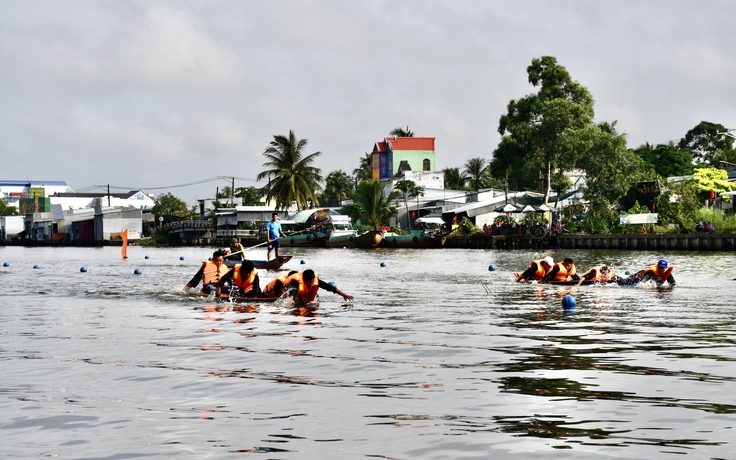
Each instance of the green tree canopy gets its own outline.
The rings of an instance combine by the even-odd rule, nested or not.
[[[702,121],[697,125],[688,131],[685,136],[679,142],[679,148],[690,153],[696,163],[703,164],[712,164],[718,155],[722,155],[724,151],[733,150],[734,139],[724,134],[728,129],[723,125],[706,121]]]
[[[635,154],[645,162],[644,168],[652,170],[657,175],[663,178],[678,176],[684,176],[693,174],[693,158],[690,153],[679,148],[673,144],[660,144],[655,147],[647,143],[634,150]]]
[[[411,229],[411,225],[410,218],[408,210],[408,196],[418,197],[424,195],[425,187],[417,185],[414,181],[405,179],[397,181],[394,185],[393,189],[403,195],[406,214],[407,224],[406,228],[407,230]]]
[[[333,206],[341,206],[343,201],[347,199],[354,189],[354,178],[341,170],[330,172],[326,178],[325,185],[324,200],[326,205]]]
[[[532,59],[531,65],[527,69],[529,83],[538,89],[538,92],[509,102],[506,113],[500,117],[498,131],[502,137],[502,153],[507,155],[513,152],[519,156],[519,160],[533,166],[542,173],[545,180],[545,203],[549,200],[552,172],[559,168],[569,170],[573,168],[577,159],[574,152],[565,149],[559,137],[566,131],[583,129],[592,126],[594,116],[593,99],[586,87],[573,80],[565,68],[557,63],[556,57],[548,56]],[[515,143],[504,142],[508,137]],[[496,173],[504,168],[495,168]],[[508,159],[502,163],[509,164]]]
[[[10,206],[4,199],[0,199],[0,216],[11,216],[18,215],[18,209],[14,206]]]
[[[586,183],[584,195],[594,206],[593,212],[605,212],[618,203],[621,198],[625,196],[634,183],[642,178],[642,160],[627,149],[625,135],[618,133],[615,128],[616,122],[610,123],[605,122],[579,130],[572,130],[562,134],[562,145],[571,150],[578,152],[579,158],[576,166],[585,172]]]
[[[404,129],[400,127],[393,129],[390,133],[391,136],[404,137],[414,137],[414,132],[410,130],[408,126]]]
[[[297,139],[293,131],[289,131],[289,136],[275,135],[268,148],[262,154],[269,160],[262,165],[268,169],[257,176],[257,180],[268,179],[269,183],[264,188],[267,202],[274,199],[277,209],[286,209],[295,201],[298,209],[309,209],[310,203],[318,205],[317,193],[322,190],[320,183],[322,181],[320,169],[311,165],[322,153],[318,151],[305,156],[304,150],[308,141],[304,139]]]
[[[487,187],[490,177],[488,167],[485,159],[478,157],[469,159],[465,164],[463,171],[467,178],[467,183],[471,190],[477,191]]]
[[[444,175],[444,188],[452,190],[465,190],[468,178],[465,174],[460,171],[459,168],[451,167],[443,169]]]
[[[352,171],[354,176],[355,176],[356,184],[361,182],[365,180],[372,180],[372,158],[370,153],[366,153],[360,160],[358,168],[357,168]]]
[[[703,202],[709,201],[712,204],[711,198],[714,198],[721,193],[733,190],[736,186],[736,184],[728,181],[728,173],[724,170],[711,167],[696,168],[693,174],[692,183],[696,191],[698,198]]]
[[[154,200],[155,203],[152,209],[153,214],[164,218],[164,222],[170,222],[182,219],[189,218],[190,214],[188,209],[186,203],[177,197],[170,193],[158,195]]]
[[[242,199],[243,206],[257,206],[262,205],[261,199],[263,196],[262,190],[252,186],[247,187],[239,187],[235,189],[234,196]]]
[[[396,209],[390,204],[400,196],[395,191],[391,192],[388,196],[384,196],[384,188],[379,182],[370,180],[361,182],[351,196],[353,203],[347,205],[342,208],[341,212],[351,217],[353,221],[360,220],[369,225],[374,229],[378,229],[392,217],[396,214]]]

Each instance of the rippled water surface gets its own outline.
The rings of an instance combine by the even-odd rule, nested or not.
[[[137,457],[315,459],[372,458],[410,459],[515,458],[560,458],[571,459],[736,458],[735,262],[733,253],[673,253],[593,251],[548,252],[557,259],[572,255],[581,270],[603,261],[622,271],[642,269],[665,256],[679,284],[675,288],[521,285],[511,281],[511,272],[524,270],[530,260],[546,254],[528,251],[291,249],[294,258],[283,269],[312,269],[356,298],[352,303],[323,291],[317,311],[295,311],[285,304],[219,304],[181,291],[210,250],[199,248],[159,249],[129,247],[127,260],[120,260],[120,248],[0,248],[0,284],[3,293],[0,299],[0,458],[47,457],[117,459]],[[578,308],[563,312],[561,297],[574,294]],[[261,271],[263,283],[276,273]]]

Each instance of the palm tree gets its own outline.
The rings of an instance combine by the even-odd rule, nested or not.
[[[456,190],[463,190],[465,189],[468,178],[465,174],[460,172],[459,168],[446,168],[443,170],[444,174],[444,185],[445,189]]]
[[[287,209],[292,202],[296,202],[298,210],[309,208],[310,203],[318,205],[316,193],[322,190],[320,183],[322,179],[320,169],[311,165],[315,159],[322,154],[318,151],[305,156],[303,152],[307,144],[307,139],[296,139],[294,132],[290,130],[288,136],[276,135],[263,154],[269,161],[265,162],[262,166],[272,168],[262,172],[257,176],[257,180],[268,178],[269,182],[264,188],[267,202],[275,198],[276,209]]]
[[[372,180],[372,159],[371,154],[366,152],[364,157],[360,159],[359,167],[352,171],[356,181],[356,185],[365,180]]]
[[[324,196],[327,204],[342,205],[342,203],[354,189],[354,181],[352,177],[341,170],[330,172],[326,179]]]
[[[476,158],[472,158],[464,165],[465,169],[464,171],[467,175],[469,184],[472,190],[477,191],[486,187],[488,171],[487,167],[485,163],[486,160],[478,157]]]
[[[370,180],[361,182],[351,196],[354,203],[347,205],[341,209],[341,212],[350,216],[353,221],[360,220],[372,226],[375,231],[379,228],[393,216],[396,215],[396,209],[390,203],[399,196],[394,190],[388,196],[384,196],[384,188],[379,182]]]
[[[403,128],[399,127],[393,129],[390,133],[391,136],[402,137],[414,137],[414,132],[410,130],[408,126],[407,126],[405,130]]]
[[[410,180],[400,180],[395,183],[393,187],[395,191],[399,192],[403,194],[404,201],[407,219],[407,225],[406,229],[409,230],[411,229],[411,225],[409,213],[408,209],[408,205],[407,196],[414,196],[418,198],[419,196],[423,196],[425,188],[417,185],[414,181]]]

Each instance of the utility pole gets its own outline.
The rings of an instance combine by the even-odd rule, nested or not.
[[[112,206],[111,205],[110,192],[110,187],[108,183],[107,185],[107,189],[108,207]]]
[[[231,177],[232,181],[231,190],[231,205],[235,206],[234,205],[234,177]]]

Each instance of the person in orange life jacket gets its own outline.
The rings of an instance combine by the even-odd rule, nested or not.
[[[336,287],[320,280],[313,270],[309,269],[300,273],[296,273],[288,278],[285,283],[285,290],[289,291],[289,295],[298,303],[305,303],[314,301],[317,296],[318,289],[321,288],[340,295],[346,300],[351,301],[354,297],[345,293]]]
[[[604,282],[609,281],[616,278],[614,270],[605,265],[597,267],[591,268],[583,274],[580,278],[578,285],[580,285],[585,281],[595,281]]]
[[[288,278],[293,275],[299,273],[296,271],[291,271],[287,273],[289,274],[282,275],[278,277],[267,283],[262,292],[263,296],[269,298],[276,297],[280,297],[284,293],[285,283]]]
[[[211,294],[217,290],[217,285],[220,280],[228,271],[227,266],[223,264],[224,253],[221,249],[214,252],[210,261],[204,261],[200,269],[187,284],[185,289],[190,289],[198,285],[202,280],[203,286],[200,292],[207,295]]]
[[[246,260],[241,264],[237,264],[220,279],[217,288],[217,295],[224,293],[232,296],[243,297],[262,297],[258,272],[251,260]]]
[[[539,280],[543,278],[546,273],[548,273],[554,264],[553,258],[549,256],[542,259],[533,260],[530,265],[524,272],[517,276],[517,282],[521,282],[529,280]]]
[[[672,269],[668,264],[666,260],[662,259],[658,261],[658,263],[638,272],[631,276],[631,278],[645,278],[649,280],[654,280],[659,286],[665,282],[672,286],[673,286],[677,283],[671,273]]]
[[[565,258],[562,262],[555,264],[545,275],[542,279],[542,281],[556,281],[579,280],[579,277],[576,273],[576,269],[572,258]]]

